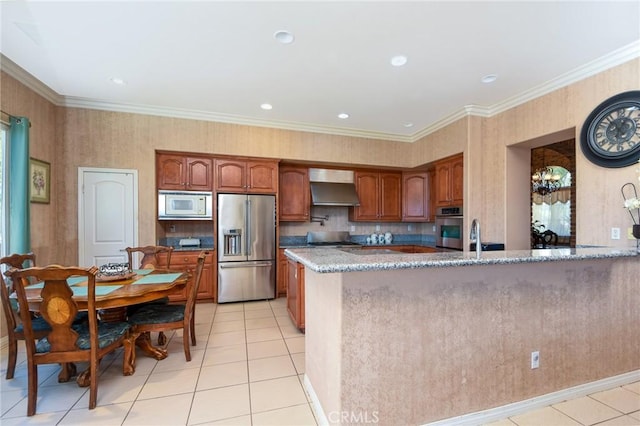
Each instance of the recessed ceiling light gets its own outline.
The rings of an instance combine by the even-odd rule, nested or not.
[[[349,118],[349,114],[345,113],[340,113],[339,115],[338,113],[338,118],[342,119],[346,119]]]
[[[274,107],[270,104],[268,103],[264,103],[259,106],[264,110],[270,110]]]
[[[113,83],[117,85],[125,85],[126,83],[122,78],[116,77],[111,77],[110,80]]]
[[[407,62],[408,58],[406,56],[402,55],[398,55],[393,57],[392,57],[390,61],[391,65],[395,66],[396,67],[404,66]]]
[[[283,44],[289,44],[293,42],[294,38],[293,34],[288,31],[285,30],[281,30],[274,33],[274,38],[278,41]]]
[[[481,82],[486,83],[491,83],[497,80],[497,75],[493,74],[491,74],[484,76],[481,80]]]
[[[414,126],[414,123],[408,122],[407,122],[403,124],[404,127],[409,128],[410,128]]]

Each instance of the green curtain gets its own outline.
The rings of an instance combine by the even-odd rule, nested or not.
[[[29,130],[30,124],[28,119],[24,117],[10,117],[9,146],[9,171],[8,175],[9,195],[8,253],[26,253],[30,251],[30,212],[29,189]]]

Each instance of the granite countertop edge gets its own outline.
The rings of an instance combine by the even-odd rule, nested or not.
[[[494,251],[483,252],[478,259],[475,252],[417,253],[371,254],[362,255],[348,253],[339,249],[331,248],[291,248],[284,250],[287,256],[301,263],[313,271],[320,273],[333,273],[428,268],[458,267],[469,266],[530,263],[598,259],[607,259],[638,256],[639,252],[634,248],[601,248],[590,248]]]

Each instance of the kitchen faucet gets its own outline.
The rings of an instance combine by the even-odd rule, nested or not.
[[[481,235],[480,224],[478,219],[473,219],[471,224],[470,237],[470,241],[475,242],[476,246],[476,257],[479,259],[482,251],[481,240]]]

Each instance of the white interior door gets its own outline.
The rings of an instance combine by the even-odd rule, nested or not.
[[[79,184],[78,192],[79,200],[78,207],[79,265],[85,267],[115,262],[127,262],[126,246],[137,246],[137,170],[79,168],[78,180]]]

